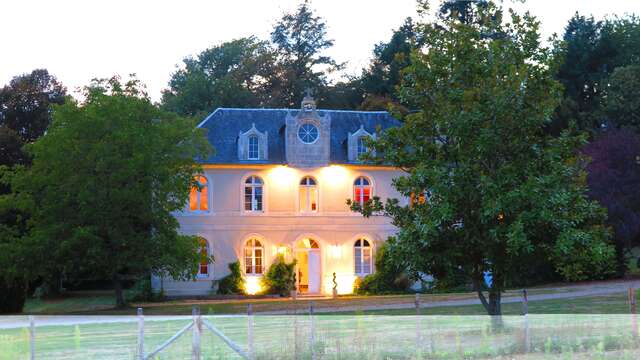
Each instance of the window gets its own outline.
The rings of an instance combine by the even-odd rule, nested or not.
[[[372,188],[370,180],[367,177],[361,176],[356,179],[354,183],[354,201],[362,205],[368,201],[371,197]]]
[[[259,160],[259,140],[257,136],[253,135],[248,138],[248,160]]]
[[[189,200],[189,210],[193,212],[204,211],[209,211],[208,190],[208,183],[207,179],[203,176],[200,175],[195,177],[192,186],[190,193]]]
[[[359,159],[360,157],[368,152],[368,149],[365,142],[365,136],[362,136],[357,139],[357,158]]]
[[[417,204],[421,205],[429,202],[431,198],[431,193],[428,191],[422,191],[424,192],[420,192],[416,197],[416,194],[412,192],[410,195],[410,207],[412,208]]]
[[[200,277],[209,277],[209,263],[210,255],[209,246],[207,240],[203,238],[199,238],[200,246],[200,257],[199,270],[197,276]]]
[[[318,194],[316,182],[314,178],[307,176],[302,179],[300,183],[299,193],[300,211],[303,212],[318,212]]]
[[[257,211],[255,212],[263,211],[263,183],[262,179],[256,176],[251,176],[245,181],[244,194],[244,205],[245,211]]]
[[[246,242],[244,251],[245,269],[245,274],[253,274],[255,275],[263,273],[263,248],[261,243],[258,239],[252,238]]]
[[[306,144],[310,144],[315,143],[319,136],[319,132],[317,127],[311,123],[307,123],[300,126],[298,130],[298,136],[301,141]]]
[[[355,274],[358,275],[367,275],[372,273],[372,256],[371,247],[369,241],[363,238],[356,241],[354,247],[354,252]]]

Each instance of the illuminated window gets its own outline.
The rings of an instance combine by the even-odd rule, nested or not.
[[[420,192],[416,197],[416,194],[412,192],[410,195],[410,207],[412,208],[417,204],[424,204],[430,201],[431,197],[431,193],[428,191],[422,191],[424,192]]]
[[[245,274],[263,274],[263,247],[261,243],[258,239],[252,238],[246,242],[244,250],[245,270]]]
[[[302,179],[300,183],[299,193],[300,211],[303,212],[318,212],[318,194],[317,185],[315,179],[311,177],[307,176]]]
[[[193,212],[204,211],[209,211],[208,187],[208,183],[207,179],[203,176],[199,175],[194,178],[192,186],[189,197],[189,210]]]
[[[354,183],[354,201],[362,205],[368,201],[371,197],[372,186],[370,181],[367,177],[361,176],[356,179]]]
[[[259,158],[259,140],[257,136],[253,135],[248,138],[248,160],[258,160]]]
[[[244,192],[244,207],[245,211],[253,211],[258,212],[263,211],[263,183],[262,179],[256,176],[251,176],[245,181]]]
[[[371,247],[369,241],[363,238],[356,241],[354,247],[354,252],[355,274],[358,275],[367,275],[372,273],[372,254]]]
[[[357,139],[357,158],[359,159],[360,157],[368,152],[368,149],[365,142],[365,136],[362,136]]]
[[[209,277],[209,271],[210,255],[209,246],[207,240],[203,238],[199,238],[200,246],[200,251],[199,249],[200,259],[199,268],[197,276],[200,277]]]

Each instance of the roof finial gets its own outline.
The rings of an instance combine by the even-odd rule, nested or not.
[[[313,97],[313,91],[310,87],[305,90],[305,95],[302,101],[301,107],[303,111],[312,111],[316,109],[316,105],[315,101]]]

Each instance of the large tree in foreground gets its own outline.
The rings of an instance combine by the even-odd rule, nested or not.
[[[560,100],[560,86],[553,78],[555,68],[550,51],[540,45],[537,21],[529,15],[519,16],[512,12],[502,20],[502,11],[490,3],[480,14],[478,23],[463,23],[453,18],[445,19],[442,24],[423,24],[425,47],[413,53],[411,65],[406,69],[400,95],[419,106],[418,111],[405,117],[402,126],[385,131],[372,145],[376,161],[403,169],[406,173],[394,180],[394,187],[406,197],[428,191],[432,194],[429,201],[405,205],[397,199],[388,199],[384,204],[376,197],[362,208],[356,204],[351,207],[368,215],[379,211],[391,218],[400,231],[389,242],[389,254],[413,273],[431,274],[438,278],[462,274],[472,284],[488,314],[501,315],[501,294],[515,276],[543,257],[552,262],[559,273],[569,280],[578,280],[605,275],[612,270],[614,252],[604,225],[605,209],[586,198],[584,160],[575,150],[585,139],[565,133],[557,139],[546,136],[543,129]],[[493,277],[492,285],[486,290],[482,275],[489,271]]]
[[[42,270],[42,277],[60,271],[72,280],[76,274],[90,274],[98,278],[109,278],[114,282],[117,305],[123,306],[122,278],[134,276],[145,276],[152,272],[165,272],[176,277],[189,277],[196,272],[198,260],[198,242],[194,237],[178,235],[178,222],[171,213],[183,208],[197,167],[194,158],[208,154],[209,145],[191,121],[160,110],[142,93],[136,80],[122,84],[115,78],[107,81],[98,81],[88,88],[86,102],[79,104],[71,100],[55,109],[53,122],[46,135],[29,147],[33,160],[32,167],[14,176],[13,188],[32,214],[30,234],[26,240],[41,250],[34,252],[33,259]]]

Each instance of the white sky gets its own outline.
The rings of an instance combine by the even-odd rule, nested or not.
[[[108,77],[115,74],[126,75],[134,72],[147,85],[150,96],[159,101],[161,90],[166,87],[170,75],[185,56],[195,54],[218,43],[240,37],[252,35],[267,39],[274,23],[283,13],[294,10],[301,0],[117,0],[101,1],[79,0],[0,0],[0,86],[7,83],[13,76],[39,68],[46,68],[67,86],[70,91],[87,84],[93,77]],[[329,37],[335,40],[335,46],[327,53],[340,62],[348,61],[347,73],[356,73],[367,64],[375,44],[389,39],[393,29],[398,28],[406,17],[415,15],[415,0],[312,0],[312,8],[327,21]],[[577,10],[584,14],[593,14],[597,19],[609,14],[640,13],[640,0],[528,0],[525,7],[541,19],[544,38],[555,32],[561,33],[568,20]]]

